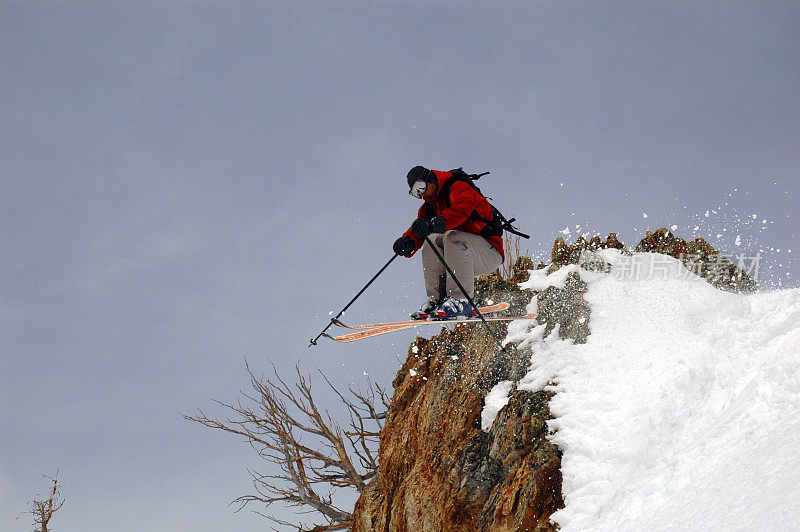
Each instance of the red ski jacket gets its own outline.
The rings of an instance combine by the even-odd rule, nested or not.
[[[445,231],[454,230],[480,235],[482,229],[486,226],[485,222],[470,217],[474,211],[483,218],[491,220],[493,216],[493,210],[487,199],[477,192],[472,186],[462,181],[456,181],[449,188],[449,197],[445,197],[442,193],[445,184],[452,178],[452,173],[433,170],[438,186],[437,194],[432,201],[426,200],[418,211],[418,217],[429,219],[439,216],[445,219],[446,225]],[[503,240],[501,236],[486,236],[484,237],[504,258]],[[411,257],[422,247],[424,240],[413,234],[410,227],[403,236],[411,238],[415,244],[415,249],[406,257]]]

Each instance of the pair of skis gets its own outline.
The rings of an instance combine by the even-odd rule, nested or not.
[[[360,325],[347,325],[337,320],[335,321],[336,325],[350,329],[356,329],[358,331],[339,336],[327,336],[335,341],[346,343],[407,329],[428,325],[444,325],[450,323],[468,323],[479,322],[480,318],[476,318],[441,320],[412,320]],[[483,314],[490,314],[509,309],[509,303],[504,302],[497,304],[482,307],[478,310]],[[485,316],[486,321],[508,321],[520,319],[531,319],[536,317],[532,314],[518,316]]]

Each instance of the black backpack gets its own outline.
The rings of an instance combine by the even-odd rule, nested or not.
[[[479,215],[475,210],[469,217],[487,224],[481,232],[481,236],[502,236],[504,230],[510,233],[526,239],[530,239],[530,236],[521,232],[512,225],[516,218],[507,219],[495,206],[489,203],[493,210],[493,215],[491,221]],[[451,170],[452,178],[447,181],[440,192],[444,197],[449,199],[450,188],[454,183],[459,181],[467,183],[483,197],[488,200],[475,183],[481,177],[491,172],[485,172],[478,174],[467,174],[461,167],[456,169]]]

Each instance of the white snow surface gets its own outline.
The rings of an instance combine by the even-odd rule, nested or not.
[[[491,427],[498,413],[508,402],[510,398],[510,393],[514,384],[513,381],[506,380],[499,383],[494,386],[487,395],[484,400],[484,407],[481,414],[482,429],[487,432]]]
[[[590,273],[571,265],[546,277],[539,271],[522,287],[539,290],[550,284],[562,287],[566,271],[577,271],[589,285],[585,297],[591,306],[590,335],[585,345],[559,339],[556,333],[542,339],[544,327],[529,320],[511,323],[507,340],[532,348],[530,372],[514,386],[526,390],[552,389],[550,438],[562,451],[563,492],[566,506],[551,517],[565,532],[589,530],[800,530],[800,289],[738,295],[719,290],[690,273],[676,259],[656,254],[621,255],[616,249],[600,252],[612,266],[611,273]],[[482,420],[487,431],[513,386],[504,381],[488,394]],[[528,312],[537,311],[534,297]]]

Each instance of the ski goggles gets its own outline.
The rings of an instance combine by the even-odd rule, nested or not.
[[[409,189],[409,194],[418,199],[422,199],[423,195],[427,189],[428,185],[427,181],[420,180],[416,180],[412,185],[410,191]]]

